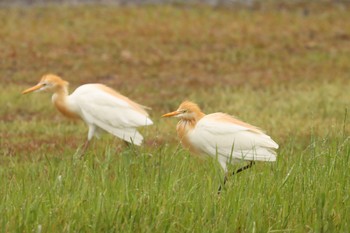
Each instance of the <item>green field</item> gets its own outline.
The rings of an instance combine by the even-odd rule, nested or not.
[[[274,4],[263,7],[226,9],[197,6],[180,6],[108,7],[98,6],[11,8],[0,9],[0,185],[0,232],[256,232],[350,232],[350,141],[349,137],[350,75],[350,6],[331,4],[316,5],[311,3],[291,6]],[[258,163],[251,169],[229,179],[220,196],[216,190],[223,180],[223,172],[216,160],[195,158],[178,144],[175,130],[176,120],[159,118],[162,114],[175,109],[185,99],[197,102],[206,113],[223,111],[264,129],[280,146],[277,163]],[[70,82],[72,90],[81,84],[95,82],[107,84],[136,101],[152,108],[150,114],[156,125],[141,130],[146,139],[140,148],[128,148],[121,141],[106,134],[99,140],[95,140],[83,158],[76,156],[87,135],[87,128],[83,122],[71,122],[63,118],[53,107],[49,93],[35,93],[23,96],[21,91],[35,84],[44,73],[57,73]],[[239,165],[230,168],[236,170]]]

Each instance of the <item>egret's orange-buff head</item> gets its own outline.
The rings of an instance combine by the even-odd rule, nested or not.
[[[187,120],[198,120],[204,116],[204,114],[198,106],[198,105],[192,102],[188,101],[184,101],[179,107],[177,110],[169,113],[164,114],[162,117],[176,117]]]
[[[41,79],[38,84],[34,86],[23,91],[22,94],[26,94],[35,91],[42,91],[46,90],[51,91],[55,91],[59,88],[67,88],[69,83],[58,76],[53,74],[45,74]]]

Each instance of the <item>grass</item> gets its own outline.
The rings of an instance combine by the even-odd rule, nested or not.
[[[169,6],[132,8],[81,6],[75,7],[0,8],[0,38],[0,68],[0,182],[0,227],[2,232],[255,232],[349,232],[350,210],[348,169],[350,165],[350,149],[348,119],[349,100],[350,36],[348,6],[304,4],[297,6],[273,6],[250,9],[228,9],[199,7]],[[183,99],[190,99],[199,103],[205,112],[225,111],[266,130],[280,145],[278,161],[274,164],[259,163],[251,169],[231,178],[219,197],[216,191],[224,176],[219,165],[211,159],[203,160],[192,156],[179,145],[175,136],[175,120],[160,119],[160,115],[177,107]],[[85,139],[88,130],[83,123],[67,121],[56,112],[50,102],[50,95],[43,93],[21,96],[20,91],[37,82],[41,75],[49,72],[58,73],[70,82],[72,90],[79,85],[90,82],[105,83],[140,103],[152,107],[151,116],[156,125],[142,129],[146,142],[139,148],[126,148],[121,141],[108,135],[94,142],[83,159],[76,158],[77,149]]]

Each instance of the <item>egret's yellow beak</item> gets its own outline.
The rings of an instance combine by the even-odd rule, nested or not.
[[[40,84],[40,83],[36,85],[23,91],[22,94],[26,94],[37,90],[43,87],[43,84]]]
[[[173,112],[167,113],[161,116],[164,117],[170,117],[175,116],[181,113],[180,111],[175,111]]]

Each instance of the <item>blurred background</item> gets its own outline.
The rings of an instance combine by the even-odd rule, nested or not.
[[[237,3],[250,5],[255,3],[260,0],[1,0],[0,3],[4,5],[31,5],[54,4],[68,4],[72,5],[77,4],[97,4],[95,3],[102,4],[111,4],[124,5],[126,4],[131,5],[154,4],[171,4],[175,3],[186,4],[191,4],[196,3],[214,5],[231,4],[235,4]]]
[[[270,0],[266,1],[258,0],[1,0],[0,4],[5,5],[34,5],[57,4],[66,4],[70,5],[81,4],[103,4],[126,5],[133,5],[156,4],[206,4],[214,6],[242,4],[242,5],[251,6],[258,4],[279,3],[296,4],[305,3],[309,3],[311,2],[320,4],[321,3],[333,3],[337,4],[342,3],[347,3],[347,0],[321,0],[317,1],[313,0]]]

